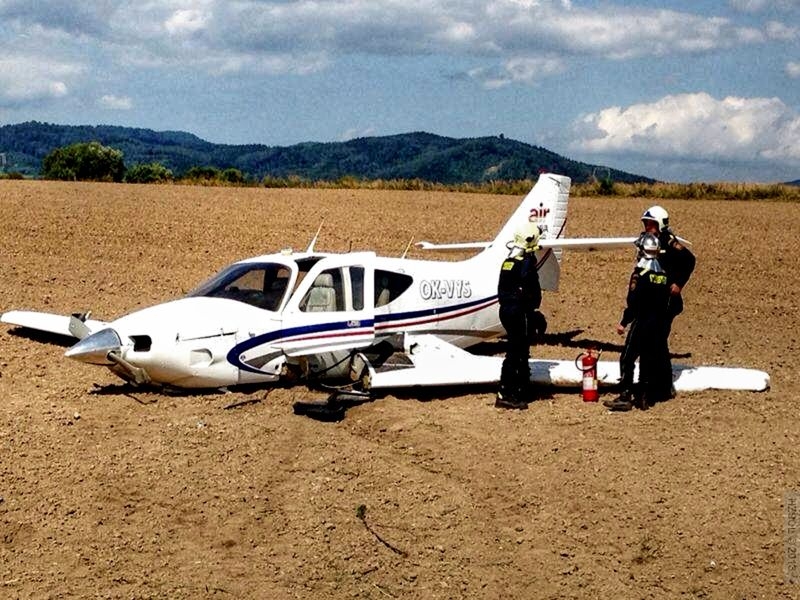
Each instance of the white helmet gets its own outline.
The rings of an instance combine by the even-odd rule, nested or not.
[[[642,222],[649,221],[656,222],[659,233],[669,227],[669,216],[667,211],[662,207],[657,205],[649,208],[644,212],[641,218]]]
[[[536,224],[531,222],[527,222],[515,232],[514,239],[511,245],[512,249],[516,248],[524,251],[525,252],[532,252],[538,249],[538,244],[541,233],[541,228]]]
[[[637,267],[644,268],[654,272],[662,272],[663,270],[658,260],[660,249],[659,237],[651,233],[645,233],[639,239],[638,244],[640,251],[640,257],[637,263]]]

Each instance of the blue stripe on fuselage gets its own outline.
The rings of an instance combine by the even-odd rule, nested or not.
[[[240,369],[256,373],[262,373],[257,369],[251,367],[240,360],[240,355],[253,348],[271,342],[275,342],[296,336],[330,332],[338,332],[342,334],[354,329],[352,320],[346,320],[275,330],[253,337],[234,346],[227,354],[227,362]],[[485,303],[491,303],[497,300],[497,295],[451,306],[437,306],[432,308],[398,313],[375,315],[373,319],[358,320],[360,328],[373,326],[380,324],[384,330],[389,323],[438,316],[437,321],[448,319],[452,313],[475,307]]]
[[[453,312],[459,311],[496,300],[497,296],[495,295],[486,298],[463,303],[451,306],[438,306],[433,308],[411,311],[400,313],[391,313],[380,315],[375,315],[375,320],[376,324],[382,324],[395,321],[404,321],[410,319],[420,318],[441,315],[445,318],[450,318],[446,316]]]
[[[343,333],[354,329],[352,320],[348,320],[295,327],[286,329],[279,329],[256,336],[234,346],[228,353],[226,357],[229,363],[238,368],[257,373],[262,372],[243,363],[239,358],[241,354],[255,347],[271,342],[282,340],[296,336],[339,331]],[[374,319],[358,320],[358,328],[374,326]]]

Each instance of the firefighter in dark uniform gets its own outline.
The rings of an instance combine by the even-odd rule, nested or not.
[[[640,241],[645,234],[650,233],[658,236],[660,245],[659,262],[662,268],[666,272],[670,291],[669,322],[667,332],[669,336],[674,318],[683,311],[683,300],[681,292],[691,276],[696,264],[696,259],[693,253],[677,239],[669,227],[669,217],[667,212],[662,206],[654,206],[647,209],[643,214],[641,219],[645,230],[640,237]]]
[[[659,264],[660,244],[655,234],[646,233],[639,240],[641,256],[631,274],[623,316],[617,327],[618,334],[624,334],[626,327],[630,325],[620,360],[620,382],[621,392],[618,397],[603,404],[612,410],[627,411],[635,405],[644,410],[653,403],[670,398],[672,386],[672,373],[668,345],[668,333],[671,320],[669,309],[671,298],[667,274]],[[634,387],[634,370],[637,357],[640,363],[638,387]]]
[[[510,254],[502,263],[498,283],[499,317],[506,332],[507,346],[506,356],[502,365],[500,384],[495,406],[500,408],[525,409],[531,397],[529,361],[530,355],[530,345],[538,333],[543,333],[546,323],[543,316],[538,311],[542,297],[537,268],[536,252],[541,231],[535,223],[527,223],[516,235],[510,246]]]

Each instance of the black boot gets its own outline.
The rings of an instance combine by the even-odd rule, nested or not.
[[[527,408],[527,403],[514,396],[513,394],[507,394],[501,389],[497,394],[495,404],[496,408],[510,409],[523,410]]]
[[[603,400],[603,405],[613,411],[621,411],[619,412],[629,411],[633,408],[634,394],[628,389],[623,389],[623,391],[616,397],[612,399]]]

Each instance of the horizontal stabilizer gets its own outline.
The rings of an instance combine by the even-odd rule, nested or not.
[[[638,237],[614,237],[604,238],[600,237],[586,238],[555,238],[549,239],[543,236],[539,241],[539,247],[544,249],[553,248],[559,248],[579,250],[593,250],[632,247]],[[416,247],[422,250],[450,251],[481,250],[489,246],[489,242],[469,242],[436,244],[425,241],[415,243]]]
[[[0,322],[28,329],[80,339],[88,333],[92,333],[105,327],[107,323],[90,319],[81,322],[85,327],[76,327],[74,323],[70,328],[71,322],[77,317],[60,315],[50,313],[31,311],[13,310],[0,315]]]
[[[408,387],[489,384],[499,382],[503,357],[478,356],[456,347],[432,335],[407,336],[403,347],[411,363],[410,367],[382,372],[370,366],[366,387],[371,389],[404,388]],[[756,391],[763,391],[769,388],[770,380],[768,373],[752,369],[710,366],[695,367],[675,364],[673,368],[673,380],[676,391],[688,392],[710,389]],[[533,359],[529,362],[532,382],[542,385],[561,387],[581,387],[583,375],[572,360],[557,360]],[[619,384],[619,363],[615,361],[601,361],[597,363],[599,385],[605,387]]]
[[[589,238],[554,238],[550,239],[543,237],[538,241],[541,248],[559,248],[575,250],[591,250],[617,248],[632,247],[638,238],[634,237],[611,237],[605,238],[599,237]]]
[[[544,249],[551,248],[558,248],[576,250],[597,250],[632,247],[639,237],[597,237],[575,238],[550,238],[542,237],[539,241],[539,247]],[[487,248],[490,242],[470,242],[437,244],[426,241],[420,241],[414,245],[421,250],[452,251],[479,250]],[[691,246],[691,242],[682,238],[676,238],[684,245]]]
[[[416,243],[415,242],[415,247],[424,250],[451,251],[476,250],[482,250],[489,246],[489,242],[475,242],[453,243],[437,244],[426,241],[421,241]]]

